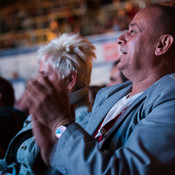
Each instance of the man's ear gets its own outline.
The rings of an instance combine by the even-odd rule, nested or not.
[[[66,77],[66,81],[67,87],[69,91],[69,92],[73,92],[72,91],[76,84],[77,80],[77,73],[75,71],[71,71],[69,75]]]
[[[172,45],[174,41],[174,39],[171,35],[165,34],[166,35],[162,35],[159,39],[159,41],[156,46],[155,51],[155,55],[158,56],[165,54]]]

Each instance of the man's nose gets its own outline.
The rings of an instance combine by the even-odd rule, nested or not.
[[[127,43],[126,42],[126,33],[122,34],[122,35],[118,37],[117,42],[119,45]]]

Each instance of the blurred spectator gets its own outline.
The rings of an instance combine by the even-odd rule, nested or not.
[[[24,112],[27,117],[29,114],[29,110],[27,104],[26,106],[25,95],[25,91],[17,101],[16,100],[15,107],[16,109],[20,109],[19,110]]]
[[[13,137],[22,127],[25,117],[24,113],[18,110],[13,107],[15,101],[14,90],[10,82],[5,79],[1,77],[0,78],[0,150],[0,155],[1,159],[3,157],[8,145],[10,141]]]
[[[108,86],[109,86],[122,83],[128,80],[123,74],[117,67],[117,65],[119,61],[115,61],[112,66],[111,72],[110,75],[110,80],[108,84]]]
[[[14,90],[10,82],[2,77],[0,77],[0,106],[3,107],[13,107],[13,106],[15,102]]]
[[[93,106],[96,95],[98,91],[102,88],[106,86],[106,85],[97,86],[93,85],[95,86],[90,86],[88,87],[89,91],[89,100],[91,104],[91,106]]]
[[[69,100],[71,104],[75,107],[75,120],[77,123],[84,122],[86,116],[91,109],[88,96],[88,87],[90,82],[92,66],[92,60],[96,57],[95,52],[95,48],[86,38],[82,37],[77,34],[67,34],[65,33],[56,38],[52,40],[47,44],[41,46],[38,52],[39,70],[39,74],[35,79],[28,82],[28,85],[32,83],[37,82],[42,79],[47,79],[47,83],[52,84],[52,86],[55,91],[55,96],[58,93],[60,86],[59,82],[62,81],[66,86],[66,88],[69,93]],[[39,151],[39,149],[32,134],[32,130],[31,115],[26,120],[24,126],[18,134],[14,137],[12,141],[9,145],[9,148],[3,160],[0,160],[0,172],[11,174],[15,171],[19,171],[19,174],[32,174],[32,167],[34,159]],[[28,98],[28,90],[32,90],[27,87],[26,91],[22,98],[22,103],[25,107],[33,105],[25,98]],[[42,96],[37,97],[42,99]]]

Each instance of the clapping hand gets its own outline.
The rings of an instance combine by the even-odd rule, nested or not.
[[[57,128],[61,125],[66,125],[71,123],[74,122],[74,112],[69,102],[69,101],[66,89],[67,89],[63,81],[62,80],[58,80],[57,82],[59,86],[56,86],[59,88],[55,88],[55,86],[45,77],[41,74],[38,75],[36,79],[30,81],[27,86],[26,95],[27,102],[29,107],[30,113],[32,115],[33,131],[35,138],[37,143],[40,148],[42,157],[46,164],[48,165],[50,152],[52,147],[56,141],[55,132]]]

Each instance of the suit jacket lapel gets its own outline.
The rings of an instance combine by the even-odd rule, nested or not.
[[[150,87],[140,96],[128,107],[126,111],[123,112],[119,118],[115,123],[111,129],[108,134],[105,138],[104,142],[102,143],[100,147],[103,147],[104,145],[104,148],[106,144],[110,144],[107,142],[109,142],[108,138],[111,139],[109,138],[117,128],[118,126],[119,128],[121,124],[136,106],[144,100],[150,93],[151,92],[155,89],[157,89],[158,83],[162,82],[162,80],[167,78],[169,76],[174,77],[174,74],[169,74],[163,77],[159,80],[156,82]],[[124,95],[126,95],[125,93]]]
[[[115,92],[113,91],[105,96],[99,103],[99,104],[94,113],[91,117],[91,118],[88,123],[86,129],[89,134],[93,135],[96,131],[98,127],[101,123],[103,119],[104,119],[108,112],[116,102],[120,99],[125,95],[127,95],[130,91],[132,86],[130,85],[131,86],[126,86],[128,87],[122,89],[120,93],[121,94],[117,93],[117,97],[116,95],[114,95],[116,91]]]
[[[134,109],[137,104],[144,100],[147,94],[147,92],[145,92],[140,96],[128,107],[126,111],[124,111],[114,124],[113,126],[107,135],[105,140],[101,146],[103,146],[108,139],[118,126],[120,126],[121,122],[123,122],[130,112]]]

